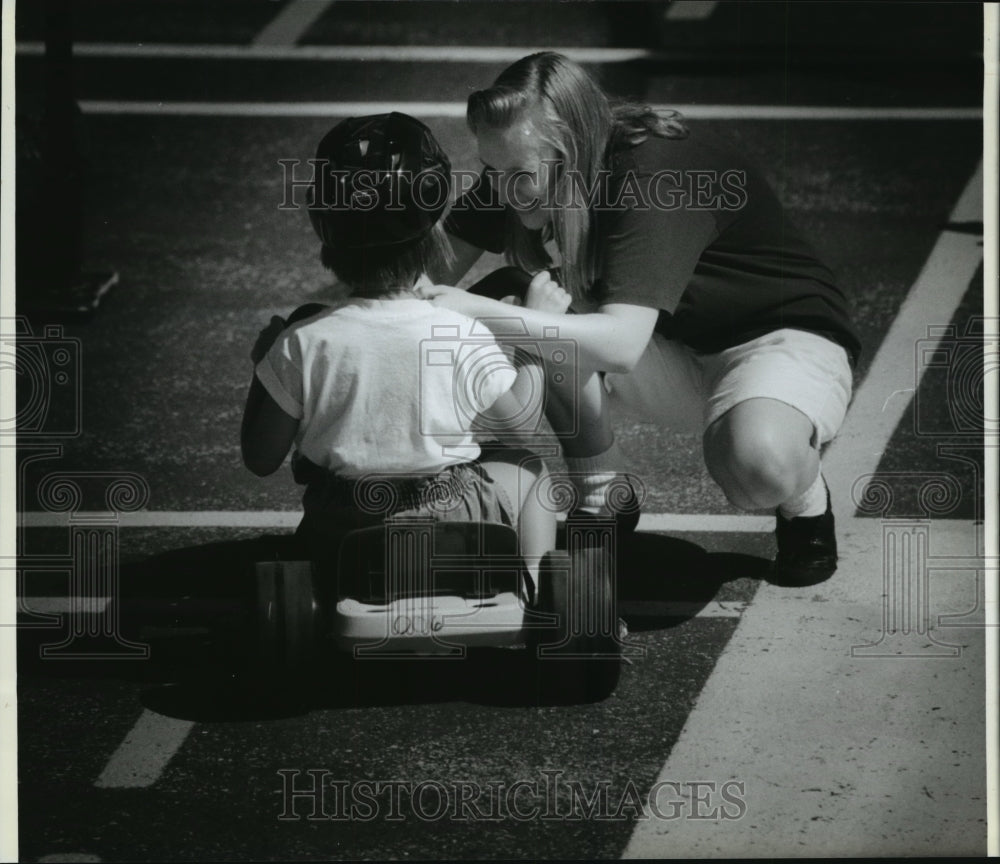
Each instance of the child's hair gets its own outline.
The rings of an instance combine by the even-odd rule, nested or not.
[[[317,148],[310,220],[322,243],[321,260],[357,296],[377,297],[412,287],[422,273],[446,268],[454,260],[451,245],[439,221],[448,203],[450,188],[450,162],[427,127],[414,118],[398,112],[343,120],[326,134]]]
[[[500,74],[492,87],[469,95],[466,121],[474,134],[483,129],[505,130],[531,110],[540,118],[539,136],[557,151],[560,164],[550,196],[561,204],[553,213],[551,227],[541,235],[525,228],[513,212],[508,213],[506,245],[511,262],[531,271],[551,265],[543,243],[554,238],[562,256],[563,286],[575,296],[586,296],[592,288],[598,268],[594,215],[580,185],[592,190],[601,170],[609,167],[610,156],[616,149],[639,145],[649,137],[682,138],[689,133],[677,112],[659,113],[641,104],[623,103],[612,106],[599,85],[582,67],[557,52],[541,52],[523,57]]]
[[[348,287],[352,296],[376,298],[413,285],[424,272],[444,272],[454,260],[454,252],[440,220],[423,236],[415,240],[394,245],[353,248],[342,248],[324,243],[321,248],[321,262]]]

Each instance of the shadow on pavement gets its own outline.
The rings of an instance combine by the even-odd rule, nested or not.
[[[298,557],[292,535],[266,535],[255,539],[213,543],[176,549],[122,566],[117,631],[129,643],[148,646],[146,658],[115,656],[114,639],[94,637],[85,627],[62,657],[43,658],[42,647],[64,640],[68,628],[24,628],[19,633],[19,671],[21,675],[126,680],[149,686],[140,697],[146,707],[168,716],[205,722],[229,722],[297,716],[312,710],[455,701],[515,706],[548,704],[535,682],[537,665],[524,649],[474,649],[463,659],[418,657],[353,659],[330,649],[293,679],[267,680],[259,670],[256,644],[253,563],[260,560],[293,560]],[[695,616],[715,598],[722,584],[740,578],[760,579],[768,563],[762,559],[740,554],[709,553],[694,543],[661,535],[636,533],[618,550],[618,601],[630,631],[637,633],[674,627]],[[656,610],[651,614],[641,608],[645,603]]]
[[[661,535],[638,532],[632,537],[619,557],[618,601],[622,608],[620,614],[626,621],[631,632],[642,632],[675,626],[699,614],[705,606],[714,600],[723,584],[739,579],[763,580],[769,562],[758,557],[737,553],[709,553],[693,542]]]

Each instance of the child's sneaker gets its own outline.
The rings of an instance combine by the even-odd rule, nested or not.
[[[799,517],[787,519],[778,510],[776,528],[777,554],[768,572],[768,580],[774,584],[788,586],[806,586],[820,583],[831,577],[836,570],[838,559],[834,517],[829,493],[827,489],[827,507],[824,514],[814,517]]]

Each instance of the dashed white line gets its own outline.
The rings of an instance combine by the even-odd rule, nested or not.
[[[38,859],[39,864],[63,864],[63,862],[79,862],[79,864],[85,864],[85,862],[100,862],[103,860],[98,856],[87,853],[79,853],[70,852],[66,853],[55,853],[43,856]]]
[[[704,20],[711,16],[718,4],[716,0],[675,0],[669,5],[663,17],[669,21],[681,21]]]
[[[281,528],[295,528],[301,520],[303,514],[298,511],[138,511],[119,513],[117,523],[119,528],[200,527]],[[19,514],[20,526],[28,528],[69,526],[69,514],[57,512],[23,512]],[[104,511],[78,512],[73,514],[74,522],[85,523],[89,520],[106,519],[110,514]]]
[[[291,0],[278,14],[253,40],[254,45],[294,45],[306,32],[326,11],[332,4],[333,0]]]
[[[223,102],[107,100],[80,100],[79,105],[83,113],[93,115],[125,115],[251,117],[322,117],[329,118],[359,116],[399,111],[421,117],[465,118],[466,102],[398,101],[321,102]],[[825,120],[848,121],[877,120],[969,120],[982,118],[982,109],[977,107],[954,108],[948,107],[869,107],[746,105],[658,105],[651,106],[657,110],[677,109],[686,117],[693,119],[727,120],[732,119],[757,120]]]
[[[95,783],[97,788],[143,788],[153,785],[161,775],[169,761],[181,747],[194,724],[190,721],[167,717],[146,709],[114,753]]]
[[[24,597],[21,611],[25,614],[69,614],[73,613],[92,614],[98,614],[104,612],[111,601],[111,597],[77,597],[40,596],[36,597]]]

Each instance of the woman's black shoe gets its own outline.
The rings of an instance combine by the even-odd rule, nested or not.
[[[836,571],[838,559],[834,517],[828,489],[826,511],[822,516],[786,518],[778,511],[776,528],[777,554],[771,565],[767,579],[773,584],[785,586],[808,586],[825,581]]]

